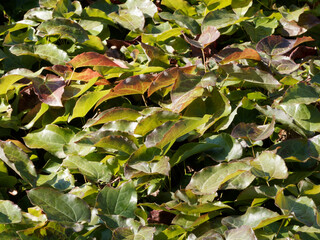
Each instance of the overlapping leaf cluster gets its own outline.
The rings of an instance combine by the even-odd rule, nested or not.
[[[108,0],[86,1],[57,0],[21,1],[17,0],[0,4],[3,23],[0,27],[0,168],[0,239],[277,239],[320,239],[320,174],[320,115],[318,102],[320,94],[320,62],[319,55],[320,5],[317,1],[189,0],[162,1],[140,0],[114,1]]]

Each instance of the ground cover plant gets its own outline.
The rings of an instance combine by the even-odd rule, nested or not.
[[[0,142],[0,239],[218,239],[320,239],[320,165],[320,114],[319,110],[320,78],[319,38],[320,24],[320,3],[315,0],[285,1],[263,0],[161,0],[96,0],[77,1],[65,0],[11,0],[0,4]]]

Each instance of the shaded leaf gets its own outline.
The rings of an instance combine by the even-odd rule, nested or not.
[[[30,160],[27,154],[21,149],[11,142],[10,141],[4,142],[5,141],[0,141],[0,159],[4,162],[13,170],[24,180],[33,186],[34,186],[36,181],[37,175],[35,168],[33,164]]]
[[[312,41],[314,40],[310,37],[303,37],[295,39],[286,39],[278,35],[273,35],[264,38],[259,41],[256,47],[257,51],[259,52],[263,52],[269,55],[279,55],[284,54],[288,52],[294,48],[302,43]]]
[[[141,46],[144,50],[149,59],[149,66],[161,66],[166,68],[169,66],[169,62],[168,55],[158,47],[148,45],[141,42]]]
[[[242,239],[253,240],[257,240],[257,239],[254,232],[251,227],[247,226],[240,226],[239,228],[233,229],[226,231],[225,236],[226,234],[226,240],[233,240]]]
[[[78,156],[69,156],[63,160],[63,166],[64,166],[71,170],[78,170],[78,171],[89,179],[96,182],[103,182],[108,183],[111,178],[112,174],[110,169],[109,169],[107,165],[104,164],[99,162],[89,161],[82,157]]]
[[[64,194],[61,192],[51,188],[40,187],[29,190],[27,194],[31,202],[35,205],[39,206],[46,214],[49,220],[61,222],[66,222],[73,223],[85,221],[90,221],[91,213],[89,207],[85,201],[79,198],[72,194]]]
[[[129,155],[133,153],[136,149],[137,151],[137,146],[129,139],[124,136],[122,136],[111,135],[103,138],[93,146],[104,148],[107,151],[114,151],[114,150],[118,151],[123,152]]]
[[[48,20],[40,24],[37,30],[40,31],[40,34],[49,35],[55,35],[57,34],[61,36],[61,38],[69,39],[74,42],[77,42],[82,43],[88,40],[88,35],[86,32],[80,25],[73,21],[69,19],[61,18],[53,18],[55,19]]]

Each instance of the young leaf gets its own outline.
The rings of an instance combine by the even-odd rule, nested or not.
[[[228,63],[232,61],[236,61],[242,59],[250,59],[258,61],[262,60],[261,59],[261,58],[257,51],[254,51],[256,50],[249,48],[247,48],[242,51],[236,52],[235,52],[226,57],[221,61],[220,60],[220,64],[224,64]]]
[[[80,54],[75,57],[70,61],[68,63],[74,68],[84,67],[89,66],[102,66],[115,67],[119,67],[119,65],[115,63],[111,60],[105,56],[101,54],[94,52],[86,52],[81,54]]]
[[[89,222],[91,215],[90,209],[86,202],[72,194],[65,194],[59,191],[52,188],[42,187],[37,187],[39,188],[34,188],[27,192],[27,194],[32,204],[39,206],[46,214],[49,220],[61,222],[72,223],[82,222],[85,221]]]
[[[33,87],[40,100],[41,101],[49,105],[50,106],[57,106],[61,107],[63,106],[61,100],[65,85],[65,80],[61,77],[55,76],[57,75],[48,74],[45,79],[39,77],[31,79],[33,83]]]

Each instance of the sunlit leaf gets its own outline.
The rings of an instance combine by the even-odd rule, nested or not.
[[[116,22],[123,26],[123,27],[132,31],[142,31],[143,28],[145,23],[145,19],[143,13],[139,8],[135,7],[136,8],[128,9],[121,9],[118,14],[114,12],[108,15]]]
[[[257,51],[254,51],[256,50],[249,48],[247,48],[240,52],[235,52],[226,57],[221,61],[220,60],[220,64],[224,64],[228,63],[232,61],[236,61],[242,59],[251,59],[259,61],[261,60],[261,58]]]
[[[240,239],[255,240],[257,239],[255,235],[253,229],[248,226],[239,226],[241,227],[237,228],[226,231],[225,236],[226,234],[226,240],[235,240]]]
[[[15,204],[8,200],[0,200],[0,212],[1,214],[0,219],[0,223],[3,224],[17,223],[21,222],[22,218],[21,209],[16,205]]]
[[[101,214],[112,215],[118,215],[129,218],[135,218],[134,211],[137,206],[137,193],[134,186],[132,182],[127,182],[118,188],[114,188],[107,186],[102,189],[98,195],[97,200],[97,207],[102,210]]]
[[[232,163],[224,164],[224,163],[214,166],[204,168],[200,171],[195,173],[192,177],[190,182],[187,187],[187,189],[191,189],[195,194],[203,195],[201,194],[213,194],[219,189],[222,184],[231,179],[235,177],[243,172],[250,170],[251,167],[247,164],[242,162],[234,162]]]
[[[164,0],[160,3],[163,5],[173,10],[180,10],[186,15],[191,16],[195,14],[196,14],[196,12],[195,8],[188,3],[188,1],[184,0],[171,1],[169,0]]]
[[[118,65],[111,60],[105,56],[101,54],[93,52],[87,52],[80,54],[75,57],[70,61],[68,63],[72,65],[75,68],[83,67],[88,66],[104,66],[115,67],[119,67],[119,65]]]
[[[304,83],[299,83],[289,88],[284,95],[282,101],[282,103],[287,104],[294,104],[298,103],[301,104],[309,104],[315,102],[319,99],[320,95],[319,94],[313,86],[308,85]]]

